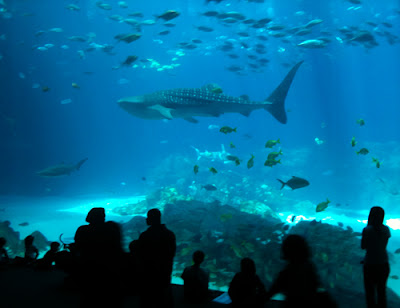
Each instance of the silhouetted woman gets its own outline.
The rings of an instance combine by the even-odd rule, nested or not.
[[[363,262],[364,264],[364,283],[367,305],[368,308],[374,307],[385,308],[387,307],[386,298],[386,285],[390,270],[386,248],[387,246],[389,237],[391,236],[389,228],[383,224],[384,216],[384,212],[383,208],[377,206],[371,208],[368,219],[368,225],[363,229],[361,243],[361,248],[366,250],[366,254]],[[375,294],[375,293],[377,293],[377,300]]]

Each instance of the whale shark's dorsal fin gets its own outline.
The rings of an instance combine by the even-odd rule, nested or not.
[[[171,112],[173,109],[162,106],[157,104],[149,107],[147,108],[152,109],[158,111],[161,115],[168,119],[172,120],[173,118]]]

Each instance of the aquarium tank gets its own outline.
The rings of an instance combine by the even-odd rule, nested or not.
[[[180,276],[195,250],[202,249],[206,255],[204,266],[210,273],[210,289],[226,290],[243,257],[253,258],[263,283],[268,287],[284,264],[280,257],[280,245],[287,234],[301,234],[309,241],[323,286],[343,304],[363,294],[361,235],[372,205],[385,208],[385,223],[391,230],[388,248],[391,271],[388,281],[388,299],[398,302],[400,293],[400,86],[400,1],[346,0],[151,0],[147,1],[89,0],[54,1],[0,0],[0,236],[6,237],[8,253],[13,257],[23,253],[23,238],[33,233],[43,240],[38,245],[42,255],[48,248],[48,241],[73,242],[76,229],[85,222],[87,212],[94,207],[105,207],[107,218],[122,224],[124,248],[147,228],[144,217],[150,208],[160,208],[163,222],[175,233],[177,240],[173,282],[182,283]]]

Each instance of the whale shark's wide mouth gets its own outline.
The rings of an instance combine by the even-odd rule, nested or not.
[[[136,96],[121,98],[123,99],[118,100],[118,104],[120,104],[120,105],[124,103],[142,103],[144,102],[144,98],[141,94],[141,96]]]

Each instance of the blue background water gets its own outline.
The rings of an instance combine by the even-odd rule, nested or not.
[[[297,174],[309,179],[312,185],[297,196],[318,203],[328,197],[338,203],[346,203],[355,208],[369,208],[375,189],[384,190],[378,179],[383,178],[386,185],[399,186],[396,150],[399,146],[400,49],[399,44],[389,45],[385,39],[376,35],[379,46],[372,49],[341,43],[336,39],[339,27],[357,25],[369,20],[379,23],[389,21],[394,27],[387,30],[381,23],[378,28],[400,36],[399,1],[365,1],[358,10],[349,9],[353,4],[346,1],[268,1],[262,4],[233,1],[206,4],[201,1],[127,1],[128,9],[119,8],[117,2],[109,0],[114,9],[108,11],[98,8],[93,1],[74,1],[82,9],[76,12],[65,9],[69,1],[6,1],[6,13],[0,19],[0,35],[6,35],[0,42],[0,52],[3,57],[0,61],[1,125],[0,193],[4,195],[46,195],[73,196],[83,194],[143,194],[170,183],[159,183],[153,169],[171,155],[183,155],[195,161],[196,154],[191,145],[201,150],[219,151],[222,143],[226,146],[233,140],[237,147],[233,153],[247,161],[251,153],[257,153],[254,168],[247,170],[243,163],[240,172],[267,184],[279,187],[276,177],[287,178]],[[283,63],[293,64],[300,60],[305,60],[297,75],[287,98],[288,124],[281,125],[265,111],[254,112],[248,118],[235,114],[225,115],[218,118],[199,118],[199,124],[191,124],[179,119],[171,121],[150,121],[132,117],[116,105],[119,98],[165,89],[183,87],[198,87],[213,82],[221,86],[226,94],[235,96],[248,94],[252,100],[264,100],[290,70]],[[221,46],[221,36],[238,39],[239,26],[226,27],[214,19],[200,16],[206,10],[238,11],[250,18],[272,17],[273,21],[290,27],[306,23],[316,17],[324,20],[318,27],[332,31],[332,42],[322,49],[302,49],[296,46],[304,37],[293,38],[291,44],[282,44],[280,39],[270,38],[265,44],[268,51],[264,56],[271,61],[261,74],[248,71],[242,77],[225,69],[231,64],[245,66],[247,59],[243,50],[236,50],[240,59],[230,59],[215,46]],[[151,19],[169,9],[177,10],[182,14],[172,21],[176,25],[167,36],[156,35],[165,28],[159,20],[154,26],[143,26],[142,38],[130,44],[116,43],[115,35],[132,31],[129,25],[107,19],[110,15],[119,14],[125,17],[131,11],[141,11],[145,16],[140,20]],[[74,163],[85,157],[90,158],[79,172],[63,178],[40,178],[35,172],[61,162]],[[281,138],[282,148],[293,159],[271,169],[261,165],[266,155],[263,145],[267,140]],[[141,59],[150,58],[162,64],[180,63],[180,67],[160,72],[136,62],[141,67],[113,69],[133,53]],[[112,56],[100,50],[85,53],[84,60],[77,53],[90,44],[70,41],[66,38],[73,35],[95,33],[94,43],[115,45]],[[202,39],[203,43],[195,50],[183,50],[184,56],[177,56],[177,44],[194,38]],[[227,136],[207,128],[211,125],[238,127],[239,133]],[[356,155],[353,151],[365,146],[372,152],[366,156]],[[216,29],[210,33],[200,32],[193,26],[206,25]],[[377,156],[383,164],[379,170],[371,161],[371,156]],[[31,86],[35,83],[51,88],[47,93]],[[352,135],[359,142],[356,148],[349,146]],[[46,51],[36,49],[48,43],[55,45]],[[361,127],[356,124],[358,118],[365,118],[366,125]],[[62,27],[63,33],[48,32],[53,27]],[[315,143],[316,136],[326,142],[322,146]],[[73,99],[69,105],[59,103],[68,98]],[[128,80],[128,84],[120,84],[121,77]],[[40,30],[46,31],[42,36],[34,36]],[[70,86],[74,81],[81,89]],[[277,52],[284,45],[285,52]],[[65,43],[70,49],[61,49]],[[172,174],[176,170],[163,170]],[[190,169],[188,174],[195,179]],[[244,134],[252,135],[250,140]]]

